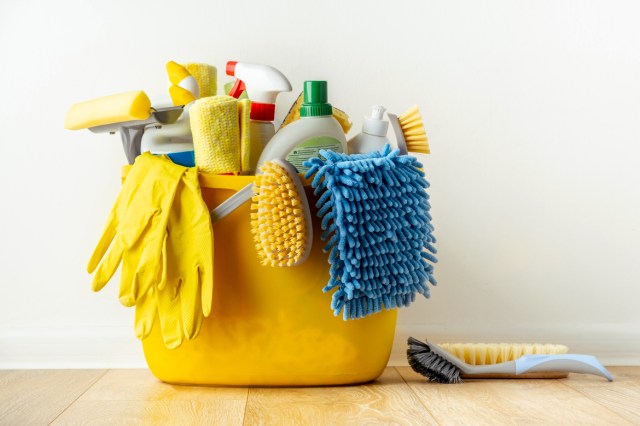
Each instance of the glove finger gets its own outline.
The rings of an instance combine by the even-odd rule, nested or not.
[[[203,253],[205,256],[202,260],[202,264],[198,267],[198,271],[201,284],[202,282],[201,293],[202,311],[205,317],[207,317],[211,314],[212,306],[214,281],[213,270],[213,246],[212,244],[210,255],[206,257],[207,252]]]
[[[157,307],[156,299],[154,294],[155,290],[152,288],[140,299],[136,305],[135,320],[134,328],[136,336],[141,340],[147,337],[150,333],[154,325]]]
[[[192,225],[184,231],[190,236],[190,241],[194,248],[198,253],[196,263],[198,267],[196,271],[199,280],[201,292],[201,306],[204,316],[209,316],[212,308],[213,290],[213,232],[209,210],[202,197],[197,171],[190,169],[184,174],[183,181],[186,189],[183,193],[185,198],[184,203],[190,207],[189,211],[191,215]]]
[[[181,284],[179,293],[181,302],[182,312],[183,328],[187,339],[194,339],[199,333],[202,320],[201,301],[199,275],[196,267],[187,274]]]
[[[179,297],[172,298],[170,292],[165,289],[156,291],[156,295],[158,310],[158,314],[164,342],[166,347],[170,349],[174,349],[178,347],[182,344],[184,336],[182,330],[181,305]]]
[[[164,235],[158,235],[146,241],[132,281],[132,287],[134,300],[137,300],[140,296],[148,291],[148,289],[161,283],[163,274],[162,265],[162,250],[164,242]]]
[[[115,273],[123,257],[123,250],[118,241],[116,241],[107,255],[96,271],[92,283],[92,289],[96,292],[101,290],[109,281]]]
[[[166,232],[163,241],[162,245],[162,249],[159,268],[161,272],[160,278],[158,286],[158,290],[164,290],[167,286],[168,275],[167,272],[168,267],[167,263],[168,257],[167,259],[167,255],[168,246],[167,248],[168,240],[168,232]],[[176,296],[172,295],[172,298]]]
[[[87,267],[87,271],[89,274],[93,273],[110,246],[116,234],[117,222],[115,213],[112,209],[100,239],[93,252],[89,260]]]
[[[142,261],[148,261],[143,259],[148,249],[148,234],[153,233],[154,219],[158,213],[157,209],[136,215],[135,219],[127,220],[127,231],[123,231],[122,236],[118,241],[123,241],[124,251],[119,298],[121,303],[125,306],[133,306],[139,298],[145,292],[139,292],[138,275],[138,270]],[[149,288],[151,286],[146,286],[145,293]],[[156,259],[156,266],[159,253]]]

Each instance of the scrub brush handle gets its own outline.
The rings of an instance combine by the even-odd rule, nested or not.
[[[231,196],[210,212],[212,223],[213,225],[234,211],[244,203],[252,198],[254,184],[250,183]]]
[[[525,355],[516,360],[516,375],[528,373],[557,371],[562,372],[568,372],[598,375],[604,377],[610,381],[613,381],[613,377],[599,361],[594,356],[577,354],[565,354],[561,355]]]

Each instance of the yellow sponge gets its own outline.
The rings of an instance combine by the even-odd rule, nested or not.
[[[239,135],[240,145],[241,169],[244,172],[252,172],[256,165],[260,154],[260,150],[253,149],[251,145],[250,128],[250,109],[251,103],[248,99],[238,100]]]
[[[287,115],[281,124],[280,129],[293,122],[300,118],[300,109],[304,100],[304,93],[302,92],[291,107]],[[333,116],[338,122],[342,128],[344,133],[347,134],[351,128],[352,124],[349,120],[349,116],[343,111],[335,107],[332,107]]]
[[[237,173],[241,171],[240,162],[239,125],[237,100],[229,96],[213,96],[199,99],[190,107],[189,111],[191,128],[193,139],[196,166],[203,172],[214,174]]]
[[[259,259],[263,265],[278,266],[294,266],[304,261],[309,253],[312,239],[310,211],[304,189],[295,170],[285,162],[269,161],[262,165],[254,183],[254,194],[251,207],[251,226]]]
[[[175,106],[184,105],[188,104],[196,99],[194,95],[188,90],[181,87],[177,85],[172,85],[169,87],[169,91],[172,101]]]
[[[195,79],[197,81],[200,91],[200,98],[214,96],[217,94],[217,71],[216,67],[208,64],[200,63],[185,63],[184,66]]]
[[[87,101],[74,104],[70,109],[67,114],[65,122],[65,128],[71,130],[76,130],[116,123],[134,120],[146,120],[151,114],[151,102],[147,95],[142,91],[132,91],[124,93],[107,96]]]

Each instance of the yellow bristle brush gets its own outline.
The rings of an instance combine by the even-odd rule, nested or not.
[[[579,354],[568,354],[567,346],[559,345],[523,344],[437,344],[408,337],[407,359],[412,369],[432,382],[445,383],[460,383],[467,378],[564,378],[570,373],[578,373],[599,375],[612,382],[613,378],[603,365],[594,356]]]
[[[278,266],[294,266],[301,263],[308,257],[311,245],[312,233],[310,212],[304,188],[294,168],[288,162],[280,160],[274,160],[265,163],[260,169],[260,174],[256,176],[251,208],[251,227],[258,256],[263,265]]]
[[[260,168],[254,182],[244,187],[213,210],[211,212],[212,224],[216,223],[234,211],[248,200],[252,199],[251,212],[251,226],[259,259],[263,265],[286,267],[298,265],[305,261],[310,252],[313,235],[310,210],[305,191],[299,176],[293,166],[283,159],[274,159],[264,163]]]
[[[430,154],[430,150],[426,133],[419,109],[416,105],[400,116],[391,113],[387,113],[390,122],[396,136],[397,144],[401,155],[405,155],[409,152],[416,153]]]

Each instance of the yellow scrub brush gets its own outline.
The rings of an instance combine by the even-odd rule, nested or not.
[[[409,336],[407,354],[408,362],[414,371],[426,377],[429,381],[441,383],[461,383],[463,378],[555,378],[566,377],[569,372],[599,375],[612,382],[613,377],[594,356],[577,354],[567,354],[567,346],[559,345],[497,344],[468,344],[438,345],[428,342],[422,342]]]
[[[278,266],[294,266],[302,262],[308,257],[311,245],[312,233],[310,212],[303,186],[294,168],[288,162],[280,160],[274,160],[264,164],[260,169],[261,173],[256,176],[251,208],[251,225],[258,256],[263,265]]]
[[[251,226],[259,258],[263,265],[278,266],[295,266],[304,262],[309,255],[313,236],[310,209],[304,188],[294,167],[285,160],[274,159],[264,163],[260,168],[260,173],[256,176],[255,183],[249,184],[211,211],[211,217],[214,224],[234,211],[248,200],[252,198],[251,215]]]
[[[401,155],[406,155],[408,152],[428,154],[430,153],[427,136],[418,107],[414,106],[400,116],[390,113],[386,113],[396,136],[397,146]]]

